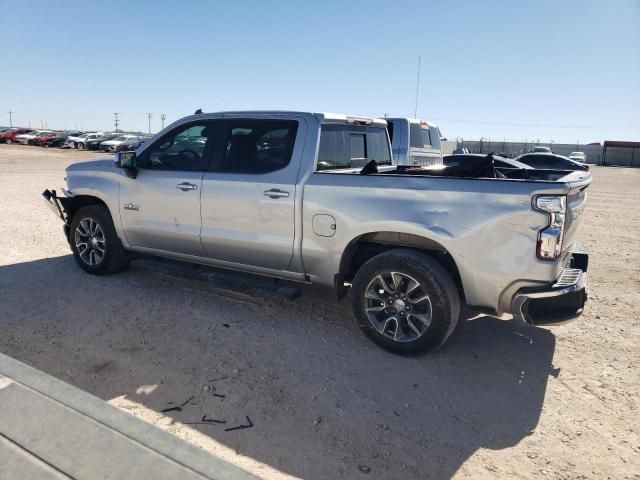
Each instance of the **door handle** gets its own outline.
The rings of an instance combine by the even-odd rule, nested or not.
[[[289,192],[277,189],[271,189],[263,192],[263,195],[273,199],[290,197],[289,196]]]
[[[191,183],[185,182],[178,184],[175,187],[183,191],[195,190],[197,189],[197,185]]]

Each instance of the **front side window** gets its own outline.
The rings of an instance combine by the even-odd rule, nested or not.
[[[326,124],[322,124],[317,167],[317,171],[346,168],[357,168],[362,167],[374,159],[378,165],[391,164],[391,159],[386,128],[378,127],[370,127]]]
[[[207,160],[205,153],[206,148],[213,137],[206,122],[199,123],[182,126],[171,132],[160,139],[145,151],[143,161],[144,168],[165,170],[198,171],[206,169]]]
[[[227,173],[262,174],[273,172],[284,168],[290,163],[296,136],[298,125],[297,121],[289,120],[233,120],[229,121],[221,142],[222,149],[219,164],[214,167],[215,171]]]

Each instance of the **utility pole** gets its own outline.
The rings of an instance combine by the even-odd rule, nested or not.
[[[13,127],[12,122],[12,113],[15,113],[11,110],[9,110],[9,114],[10,122],[10,127]]]
[[[419,56],[418,67],[417,81],[416,90],[416,95],[414,113],[414,118],[417,118],[417,110],[418,106],[419,90],[420,77],[421,63],[421,56]]]
[[[161,114],[161,121],[162,129],[164,129],[165,119],[166,119],[166,115],[164,114],[165,113]]]
[[[151,121],[152,115],[151,113],[147,113],[148,121],[148,132],[150,135],[151,131]]]
[[[118,130],[119,121],[118,117],[119,113],[115,112],[114,115],[114,125],[115,131],[117,134]]]

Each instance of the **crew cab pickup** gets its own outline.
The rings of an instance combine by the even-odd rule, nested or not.
[[[339,300],[350,292],[354,317],[365,334],[384,348],[400,354],[416,354],[442,345],[456,328],[462,303],[487,311],[512,314],[516,319],[532,324],[549,324],[574,318],[581,313],[586,300],[587,253],[576,244],[576,235],[591,178],[589,172],[499,168],[490,161],[471,170],[442,166],[394,166],[385,120],[345,115],[273,111],[196,114],[177,121],[132,152],[121,152],[113,158],[72,164],[66,171],[67,188],[61,195],[47,189],[42,195],[64,223],[64,233],[78,265],[90,274],[108,274],[123,269],[134,254],[147,254],[331,287]]]

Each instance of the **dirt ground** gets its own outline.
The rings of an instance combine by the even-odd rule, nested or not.
[[[280,285],[266,280],[254,284],[232,274],[206,276],[208,270],[171,271],[149,262],[135,262],[128,271],[109,277],[90,277],[76,266],[62,236],[62,225],[39,199],[42,189],[64,186],[64,166],[96,154],[0,144],[0,351],[87,391],[263,477],[426,479],[431,478],[546,478],[563,479],[640,478],[639,363],[640,341],[640,169],[596,168],[580,237],[591,250],[590,299],[585,313],[578,321],[548,330],[531,328],[490,316],[470,317],[444,348],[431,355],[405,359],[384,352],[365,339],[350,316],[348,302],[334,303],[329,293],[305,286],[301,297],[293,302],[275,290]],[[253,427],[225,431],[250,421]],[[160,411],[184,404],[180,410]]]

